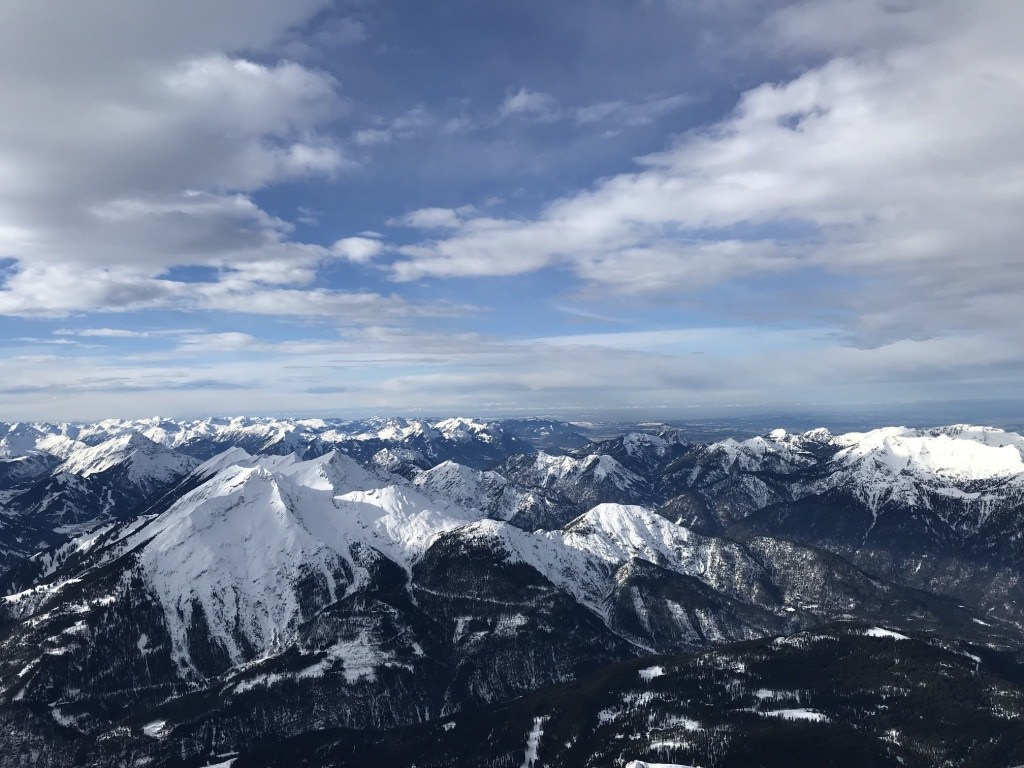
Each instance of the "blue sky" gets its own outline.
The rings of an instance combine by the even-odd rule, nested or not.
[[[996,1],[832,0],[760,3],[717,0],[546,2],[247,0],[49,4],[12,0],[0,7],[0,349],[0,420],[214,414],[508,413],[686,415],[693,409],[851,407],[887,402],[1019,400],[1024,364],[1024,142],[1024,52],[1017,41],[1024,5]]]

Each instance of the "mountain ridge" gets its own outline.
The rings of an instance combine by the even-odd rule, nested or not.
[[[35,707],[60,729],[143,745],[156,762],[243,751],[253,738],[288,739],[319,728],[401,728],[478,707],[498,704],[644,654],[689,653],[732,642],[791,636],[836,622],[861,621],[898,634],[943,633],[1004,653],[1024,645],[1020,571],[1013,558],[1021,533],[1022,437],[1001,430],[960,425],[924,430],[897,427],[835,436],[823,429],[698,443],[660,425],[549,453],[551,436],[579,434],[573,425],[528,424],[540,446],[526,451],[525,438],[504,436],[502,425],[467,420],[204,420],[187,427],[165,420],[52,427],[82,444],[65,458],[44,461],[38,477],[9,489],[0,518],[0,542],[20,519],[47,525],[39,490],[70,481],[149,489],[135,496],[82,495],[81,509],[94,512],[36,552],[10,537],[9,595],[0,602],[0,719]],[[32,740],[48,728],[34,721],[9,737]],[[219,735],[194,741],[188,734],[202,721]],[[26,457],[39,455],[41,437],[22,442]]]

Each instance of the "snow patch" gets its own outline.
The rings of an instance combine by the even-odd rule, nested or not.
[[[864,632],[865,636],[876,638],[890,638],[896,640],[908,640],[908,637],[899,633],[879,627],[873,627]]]
[[[822,713],[813,710],[802,708],[795,708],[791,709],[780,709],[756,712],[764,717],[776,717],[793,721],[829,722],[829,718]]]
[[[142,729],[144,734],[148,737],[158,739],[166,737],[169,732],[166,720],[156,720],[144,725]]]
[[[654,679],[665,674],[664,668],[660,666],[653,666],[651,667],[639,670],[638,674],[643,681],[649,683]]]
[[[543,734],[543,724],[547,718],[540,715],[540,717],[534,717],[533,726],[527,737],[527,743],[524,762],[520,768],[533,768],[538,760],[538,756],[540,741]]]

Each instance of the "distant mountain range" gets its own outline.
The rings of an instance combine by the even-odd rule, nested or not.
[[[697,443],[677,428],[648,424],[613,430],[550,420],[380,419],[362,421],[226,418],[0,426],[0,765],[371,765],[463,765],[784,765],[780,746],[796,736],[829,765],[1011,765],[1024,762],[1024,586],[1024,436],[994,428],[960,425],[924,430],[891,427],[836,436],[824,429]],[[935,710],[916,690],[952,697],[952,680],[964,693],[948,716],[977,718],[958,728],[915,718]]]

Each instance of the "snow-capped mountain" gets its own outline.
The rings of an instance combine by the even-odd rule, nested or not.
[[[304,463],[293,456],[235,461],[201,486],[186,494],[162,515],[131,533],[122,545],[138,554],[141,576],[161,601],[171,636],[173,658],[189,665],[188,641],[203,626],[222,647],[233,665],[261,656],[286,640],[308,616],[309,606],[326,606],[371,579],[363,560],[370,549],[407,569],[438,534],[469,521],[467,511],[428,500],[408,485],[390,483],[369,472],[348,457],[334,452]]]
[[[425,471],[417,471],[412,477],[414,484],[425,492],[463,507],[480,510],[488,518],[507,521],[528,531],[548,527],[578,510],[575,505],[559,495],[557,491],[530,486],[518,487],[496,471],[481,471],[447,460]]]
[[[14,424],[0,424],[0,459],[9,459],[21,457],[35,453],[44,453],[63,458],[77,448],[82,447],[83,443],[76,439],[77,429],[65,424],[38,424],[16,423]]]
[[[33,461],[49,467],[44,474],[33,474],[28,483],[8,494],[0,521],[0,543],[6,554],[0,562],[0,584],[12,589],[35,577],[42,561],[57,555],[34,557],[104,523],[131,518],[140,513],[183,480],[199,462],[195,459],[161,446],[138,433],[130,432],[107,440],[94,446],[82,445],[54,466],[55,459],[43,460],[38,458],[49,454],[30,453],[16,461]]]
[[[822,429],[794,436],[781,430],[740,442],[728,440],[696,448],[670,466],[663,481],[674,490],[695,493],[716,508],[719,523],[728,524],[764,508],[832,492],[849,494],[876,516],[886,508],[938,508],[951,501],[976,510],[970,519],[957,520],[956,526],[977,528],[1001,501],[1017,504],[1024,484],[1024,438],[1001,430],[960,425],[929,430],[913,430],[900,427],[834,436]]]
[[[705,532],[730,531],[730,535],[767,534],[817,546],[842,554],[873,573],[935,592],[951,595],[1006,615],[1021,616],[1023,594],[1017,566],[1024,551],[1024,478],[1020,435],[991,428],[957,425],[926,430],[897,427],[834,436],[822,429],[794,436],[780,431],[742,442],[725,441],[694,449],[669,467],[662,480],[667,500],[661,512]]]
[[[94,425],[32,425],[9,429],[11,480],[0,498],[0,543],[9,595],[0,602],[0,714],[6,746],[48,739],[68,746],[46,752],[50,766],[76,765],[86,753],[96,760],[113,743],[153,765],[203,764],[249,749],[255,740],[281,740],[326,729],[424,728],[478,706],[496,705],[645,654],[685,653],[853,620],[906,632],[946,633],[979,646],[1024,644],[1020,563],[1024,438],[1001,430],[962,426],[925,430],[891,428],[835,436],[823,429],[693,445],[672,430],[624,433],[560,453],[536,450],[501,424],[458,418],[435,421],[397,419],[364,421],[240,419],[107,421]],[[526,431],[573,434],[575,426],[531,425]],[[49,438],[69,449],[58,456],[41,449]]]
[[[511,457],[498,468],[499,472],[518,487],[546,494],[553,494],[563,500],[561,513],[546,522],[543,527],[557,527],[576,516],[573,512],[579,513],[598,503],[647,504],[653,500],[653,487],[648,479],[628,469],[610,455],[598,452],[589,453],[580,448],[574,455],[552,455],[542,451],[532,454],[524,454]]]
[[[125,517],[141,511],[141,507],[185,477],[199,462],[195,459],[161,446],[138,433],[131,432],[111,438],[94,446],[83,446],[73,451],[42,480],[8,501],[8,509],[24,521],[32,521],[58,530],[65,526],[87,525],[93,521]]]
[[[479,509],[489,517],[502,520],[509,520],[518,512],[526,495],[516,490],[506,479],[496,472],[475,470],[452,461],[446,461],[414,476],[414,485],[438,497],[445,498],[464,508]]]
[[[859,499],[876,512],[888,503],[909,506],[927,506],[933,496],[975,500],[988,499],[1024,486],[1024,437],[1000,430],[959,425],[951,427],[925,431],[900,428],[879,429],[867,433],[842,435],[834,440],[841,448],[832,459],[834,470],[822,487],[827,489],[845,486],[852,488]]]
[[[655,433],[632,431],[626,434],[596,442],[591,446],[577,448],[574,455],[584,455],[596,453],[609,456],[631,471],[649,478],[662,471],[666,465],[686,451],[690,443],[677,431],[663,427]]]
[[[515,433],[523,430],[517,421],[515,429],[505,430],[500,422],[485,422],[463,417],[434,420],[389,418],[358,421],[335,419],[287,419],[243,417],[215,418],[184,421],[162,418],[124,420],[112,419],[90,424],[77,425],[44,423],[0,425],[0,459],[20,456],[32,451],[43,451],[65,458],[70,452],[85,445],[96,445],[115,437],[137,433],[173,450],[205,460],[231,447],[240,447],[252,453],[299,454],[309,458],[338,447],[364,461],[378,450],[388,448],[418,451],[435,463],[451,458],[481,468],[495,463],[517,451],[529,449],[529,441],[519,439]],[[571,431],[565,439],[578,445],[579,431]]]
[[[694,446],[669,465],[660,478],[660,488],[663,495],[674,499],[671,514],[701,529],[719,530],[755,511],[776,503],[788,501],[794,498],[790,485],[804,473],[818,464],[822,457],[835,453],[829,442],[833,437],[825,430],[817,430],[796,436],[780,429],[767,434],[740,441],[730,438],[713,444]]]
[[[122,478],[125,482],[144,489],[165,484],[179,479],[193,469],[198,462],[190,457],[167,449],[137,432],[130,432],[95,445],[83,447],[71,452],[55,470],[55,474],[69,474],[84,478],[102,474],[117,468],[122,471]]]

